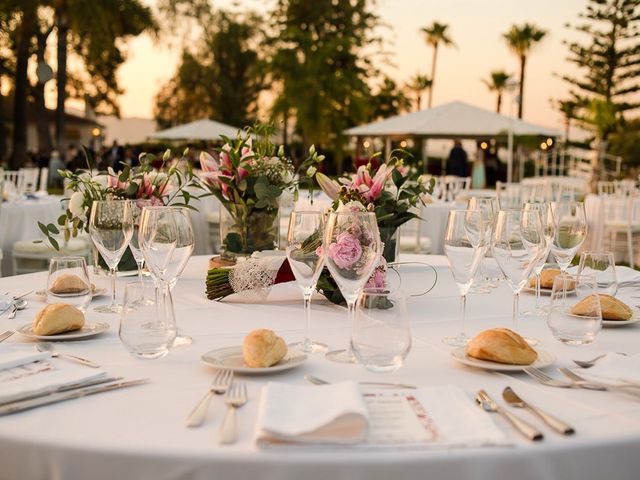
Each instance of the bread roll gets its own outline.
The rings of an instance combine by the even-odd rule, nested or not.
[[[479,334],[468,343],[466,349],[466,354],[471,357],[505,364],[520,365],[529,365],[536,361],[538,355],[521,336],[511,330],[504,328],[497,328],[484,331]]]
[[[33,332],[37,335],[54,335],[60,333],[77,330],[82,328],[85,322],[84,314],[79,310],[71,305],[59,303],[54,304],[50,304],[46,306],[36,314],[33,323]]]
[[[633,318],[633,312],[631,308],[624,303],[612,296],[604,294],[599,294],[602,313],[602,318],[605,320],[624,321]],[[596,308],[594,294],[586,297],[572,307],[571,313],[575,315],[586,316],[592,316]]]
[[[75,294],[85,292],[88,288],[86,283],[81,278],[76,275],[70,274],[62,274],[57,277],[49,289],[50,292],[54,294]]]
[[[560,269],[554,268],[549,268],[542,271],[540,277],[540,284],[541,288],[551,289],[553,287],[553,283],[554,279],[557,275],[561,273]],[[532,277],[529,281],[529,287],[535,287],[536,281],[535,277]]]
[[[283,359],[287,352],[287,346],[283,339],[277,335],[272,330],[264,329],[259,329],[251,332],[244,338],[243,347],[243,355],[245,363],[252,368],[269,367],[276,364]]]

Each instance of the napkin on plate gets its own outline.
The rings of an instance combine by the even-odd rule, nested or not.
[[[592,367],[588,369],[575,370],[580,375],[586,378],[599,381],[624,382],[631,382],[640,383],[640,354],[630,355],[628,356],[615,353],[609,353]]]
[[[413,390],[379,389],[361,393],[357,385],[352,382],[304,387],[270,383],[263,390],[257,425],[257,443],[262,446],[275,445],[280,443],[315,444],[342,443],[357,448],[437,448],[472,447],[510,444],[508,438],[494,423],[489,414],[478,408],[462,389],[452,386],[421,388]]]
[[[616,266],[616,274],[617,280],[619,285],[624,284],[629,284],[640,283],[640,271],[624,266]]]
[[[12,402],[60,387],[71,385],[101,378],[107,376],[106,372],[100,369],[90,369],[84,366],[74,364],[49,358],[48,352],[41,353],[21,352],[6,352],[2,349],[0,353],[0,358],[8,359],[4,365],[12,365],[8,360],[13,358],[13,367],[0,369],[0,404]],[[31,361],[26,361],[29,355],[31,356]]]
[[[317,386],[299,386],[270,382],[263,388],[257,423],[257,444],[280,443],[355,443],[363,440],[367,431],[367,410],[357,384],[353,382],[346,382]]]

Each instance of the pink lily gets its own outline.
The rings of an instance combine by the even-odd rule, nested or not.
[[[382,164],[379,168],[371,182],[369,191],[365,196],[368,201],[372,202],[376,200],[381,194],[384,189],[385,183],[392,173],[392,169],[385,164]]]
[[[322,191],[332,200],[336,200],[338,199],[341,187],[339,183],[331,179],[327,176],[319,172],[317,172],[315,176]]]

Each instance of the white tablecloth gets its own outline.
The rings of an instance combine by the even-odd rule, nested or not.
[[[429,295],[410,299],[409,308],[414,344],[403,368],[393,375],[372,374],[359,365],[334,364],[315,354],[301,367],[271,376],[248,376],[249,403],[238,411],[239,440],[232,446],[218,446],[215,436],[225,410],[220,397],[214,397],[206,424],[196,430],[184,427],[184,418],[205,392],[215,372],[200,362],[200,355],[211,349],[240,344],[245,333],[260,326],[275,329],[289,341],[301,339],[304,321],[299,293],[294,284],[275,287],[267,304],[216,303],[203,298],[206,257],[193,258],[174,292],[178,321],[183,331],[196,339],[191,346],[175,348],[164,359],[143,361],[131,357],[117,338],[118,316],[89,313],[89,320],[107,320],[113,328],[95,339],[58,344],[60,350],[87,357],[103,365],[110,372],[132,378],[151,378],[145,385],[62,403],[6,417],[0,417],[0,479],[157,479],[304,479],[308,480],[361,479],[371,480],[406,479],[455,480],[468,479],[569,480],[636,479],[640,468],[640,402],[615,393],[543,387],[523,374],[502,374],[472,369],[455,362],[441,339],[458,331],[459,298],[443,257],[416,257],[439,266],[439,283]],[[413,451],[353,451],[345,448],[257,449],[252,437],[261,386],[271,380],[303,385],[305,373],[334,381],[376,379],[430,386],[450,384],[462,387],[471,396],[482,387],[502,403],[499,392],[508,384],[525,398],[573,424],[578,432],[572,437],[562,437],[545,428],[546,438],[542,443],[530,443],[518,437],[507,423],[495,420],[515,442],[514,447]],[[541,340],[540,348],[557,355],[557,366],[569,366],[572,358],[589,358],[603,351],[640,352],[640,327],[603,330],[594,345],[582,348],[565,346],[553,340],[542,319],[521,319],[521,333]],[[511,292],[504,283],[490,295],[471,295],[467,302],[469,330],[472,334],[486,328],[510,324]],[[313,333],[315,338],[337,348],[347,342],[346,310],[319,300],[313,303]],[[45,273],[0,279],[0,291],[19,293],[45,285]],[[15,320],[0,319],[4,328],[13,328],[30,321],[42,304],[31,294],[29,309],[20,312]],[[5,343],[22,343],[27,351],[34,346],[16,334]],[[407,285],[418,283],[421,275],[412,270],[407,275]],[[533,296],[523,295],[521,309],[531,308]],[[529,413],[520,410],[516,413],[540,425]],[[118,280],[121,297],[123,279]]]
[[[57,219],[63,212],[61,204],[61,197],[53,196],[47,196],[36,199],[26,199],[3,203],[0,207],[0,247],[3,251],[2,272],[5,276],[13,274],[12,256],[11,252],[15,242],[22,240],[34,239],[43,237],[36,222],[40,221],[46,224],[51,223],[57,224]]]

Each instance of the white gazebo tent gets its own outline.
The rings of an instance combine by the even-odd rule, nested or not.
[[[149,137],[150,139],[161,140],[198,140],[209,141],[218,140],[221,135],[229,137],[235,137],[239,129],[213,120],[205,119],[192,122],[167,129],[156,132]]]
[[[557,130],[538,125],[487,110],[459,101],[455,101],[436,107],[416,112],[395,116],[376,122],[348,129],[344,133],[348,135],[357,137],[359,141],[366,137],[383,137],[388,151],[392,139],[412,137],[422,140],[433,139],[478,139],[507,136],[509,141],[509,154],[507,179],[511,182],[513,158],[513,135],[539,135],[557,138],[561,133]]]

